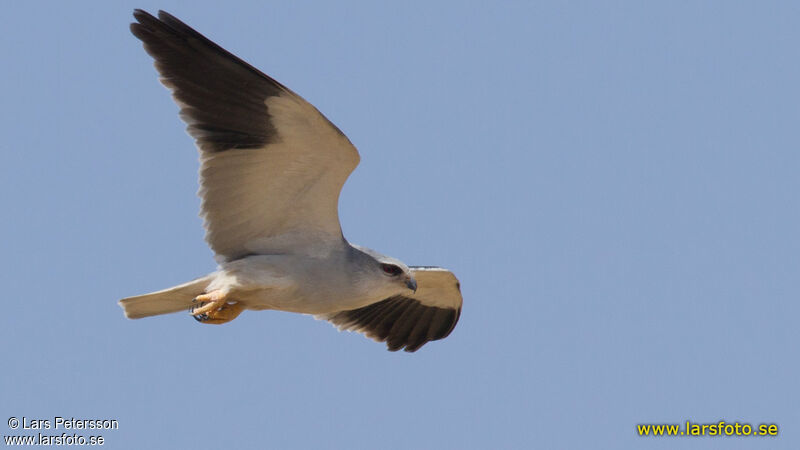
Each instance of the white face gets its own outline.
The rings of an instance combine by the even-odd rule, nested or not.
[[[396,295],[412,295],[417,289],[416,281],[411,273],[410,269],[405,264],[398,260],[378,253],[370,249],[358,246],[353,246],[362,253],[361,264],[369,275],[370,281],[370,288],[374,294],[382,295],[386,298]]]
[[[381,273],[395,284],[399,283],[404,287],[413,291],[416,291],[416,282],[411,274],[409,269],[404,265],[399,265],[393,262],[380,262],[379,266]]]

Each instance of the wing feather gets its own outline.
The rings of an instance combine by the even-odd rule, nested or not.
[[[338,197],[344,183],[359,161],[358,152],[340,130],[311,105],[286,87],[206,38],[168,13],[160,11],[157,18],[141,10],[136,10],[131,30],[154,60],[163,84],[169,88],[180,108],[180,115],[200,151],[200,180],[201,212],[206,230],[206,239],[220,261],[230,261],[250,254],[272,252],[290,248],[296,251],[342,241],[342,235],[338,217]]]
[[[428,342],[445,338],[452,332],[460,317],[462,301],[459,282],[451,272],[444,269],[432,267],[412,267],[411,271],[417,281],[418,289],[415,294],[394,296],[357,309],[342,311],[327,315],[316,316],[317,318],[329,321],[340,329],[359,332],[379,342],[386,342],[390,351],[403,349],[408,352],[414,352]]]

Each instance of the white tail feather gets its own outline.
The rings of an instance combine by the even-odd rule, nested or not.
[[[213,278],[210,276],[199,278],[187,283],[156,292],[133,297],[126,298],[119,301],[120,306],[124,309],[126,317],[130,319],[134,319],[183,311],[188,311],[192,304],[193,299],[198,295],[202,294]]]

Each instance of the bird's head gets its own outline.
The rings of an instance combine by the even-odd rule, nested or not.
[[[394,295],[407,294],[405,295],[413,294],[417,289],[417,283],[408,266],[402,262],[394,258],[379,253],[373,250],[363,247],[354,245],[353,247],[361,254],[360,259],[363,274],[376,286],[372,287],[379,289],[387,297]]]

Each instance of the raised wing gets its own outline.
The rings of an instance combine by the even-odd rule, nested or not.
[[[410,267],[419,287],[414,295],[394,296],[361,308],[316,317],[331,322],[341,330],[357,331],[379,342],[387,342],[389,351],[396,351],[402,348],[408,352],[415,352],[427,342],[446,338],[456,326],[460,316],[462,301],[459,282],[451,272],[445,269],[433,267]]]
[[[290,249],[297,252],[343,239],[338,217],[338,197],[344,183],[359,161],[358,152],[343,133],[310,104],[284,86],[209,40],[168,13],[159,10],[158,18],[137,9],[133,14],[138,23],[131,24],[131,32],[143,42],[145,50],[153,57],[163,84],[170,89],[180,108],[180,116],[188,125],[187,130],[196,140],[201,159],[200,178],[201,213],[206,231],[206,239],[220,262],[234,260],[248,255]]]

